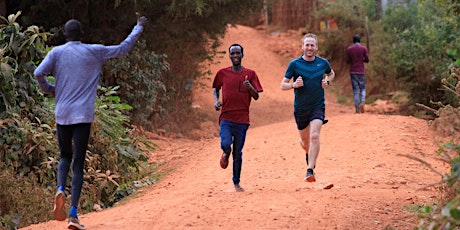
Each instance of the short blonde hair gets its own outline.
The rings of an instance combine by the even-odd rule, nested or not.
[[[305,34],[302,41],[303,41],[304,44],[306,38],[311,38],[315,39],[316,46],[318,46],[318,39],[316,35],[312,33],[309,33]]]

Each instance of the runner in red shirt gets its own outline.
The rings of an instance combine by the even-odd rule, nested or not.
[[[229,47],[229,56],[233,66],[220,69],[215,76],[213,83],[215,106],[215,110],[221,110],[219,119],[222,155],[220,161],[220,165],[224,170],[228,166],[230,154],[233,154],[233,181],[236,191],[241,192],[245,190],[240,186],[240,177],[242,166],[242,150],[245,142],[246,134],[250,124],[249,115],[249,109],[252,97],[256,100],[259,98],[259,92],[263,91],[257,75],[255,71],[242,66],[241,61],[244,55],[242,46],[238,44],[234,44]],[[219,99],[221,88],[222,90],[222,103]]]

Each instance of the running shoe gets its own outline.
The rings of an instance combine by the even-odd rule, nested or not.
[[[83,226],[79,221],[78,218],[71,216],[69,216],[68,225],[68,229],[79,230],[85,230],[84,224]]]
[[[54,218],[59,221],[63,221],[66,219],[65,204],[65,194],[63,191],[59,190],[58,190],[55,196],[55,202],[53,212]]]
[[[313,169],[309,168],[307,170],[306,177],[304,179],[305,181],[310,182],[315,182],[316,180],[314,174]]]

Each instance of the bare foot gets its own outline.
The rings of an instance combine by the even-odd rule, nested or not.
[[[238,184],[234,184],[236,192],[244,192],[245,190]]]

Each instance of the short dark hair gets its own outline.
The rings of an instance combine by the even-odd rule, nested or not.
[[[241,51],[241,54],[244,55],[243,51],[243,47],[239,44],[235,44],[237,43],[230,45],[228,49],[229,50],[229,54],[230,52],[231,47],[236,46],[240,47]]]
[[[359,44],[360,40],[360,35],[359,34],[355,34],[353,37],[353,43],[357,43],[358,42]]]
[[[71,19],[67,21],[64,27],[64,35],[65,35],[67,39],[73,40],[77,40],[80,39],[83,33],[81,26],[81,24],[78,20],[74,19]]]

